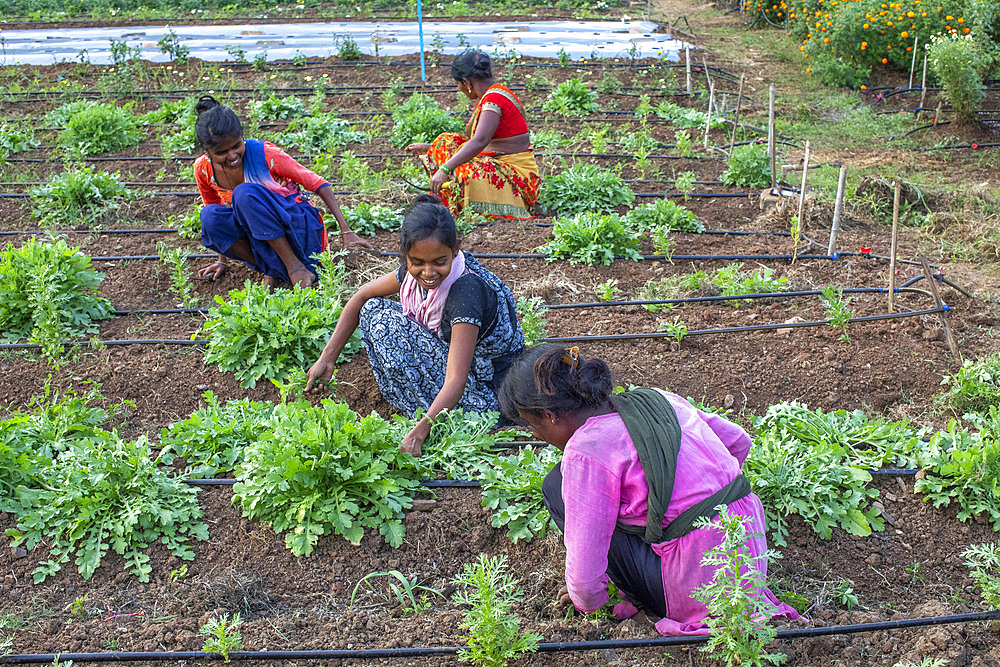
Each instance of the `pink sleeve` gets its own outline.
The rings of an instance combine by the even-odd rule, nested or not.
[[[564,539],[567,551],[565,570],[565,578],[568,590],[575,607],[586,614],[598,609],[608,601],[607,586],[607,557],[619,512],[621,481],[618,476],[590,458],[569,456],[562,461],[563,484],[562,494],[566,510]]]
[[[741,466],[745,462],[752,444],[750,436],[741,426],[718,415],[698,410],[699,417],[706,423]]]
[[[284,151],[268,142],[265,146],[265,154],[271,174],[277,182],[282,183],[291,181],[296,183],[314,193],[329,182],[300,164]]]

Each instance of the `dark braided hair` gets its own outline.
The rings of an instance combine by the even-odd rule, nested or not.
[[[478,80],[491,80],[493,76],[490,58],[486,53],[476,50],[467,50],[453,59],[451,66],[451,76],[454,81],[474,79]]]
[[[240,121],[236,113],[231,108],[221,105],[213,96],[208,95],[200,97],[194,110],[198,113],[195,125],[195,134],[198,145],[204,150],[208,151],[228,138],[242,136],[243,132]]]
[[[454,251],[459,247],[457,227],[453,217],[449,210],[443,205],[438,197],[430,194],[422,194],[415,199],[411,207],[404,217],[400,230],[399,240],[401,255],[401,260],[405,263],[405,258],[412,246],[416,243],[432,237]]]
[[[610,401],[614,385],[612,374],[607,364],[599,358],[585,359],[576,355],[576,350],[570,350],[554,344],[543,344],[527,350],[516,360],[507,373],[497,396],[502,411],[509,419],[523,424],[522,414],[539,416],[545,409],[557,415],[574,413],[583,410],[601,407]]]

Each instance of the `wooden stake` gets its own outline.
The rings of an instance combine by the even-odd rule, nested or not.
[[[940,119],[942,108],[942,102],[939,101],[935,114],[933,121],[933,125],[935,128],[940,121]]]
[[[945,335],[947,343],[952,354],[960,361],[962,360],[957,344],[954,338],[947,321],[944,310],[945,306],[940,296],[938,285],[936,280],[934,280],[926,257],[921,255],[919,259],[926,279],[929,283],[930,289],[938,308],[940,308],[939,316]]]
[[[691,70],[691,60],[690,47],[686,42],[685,45],[686,78],[686,91],[689,96],[693,94]]]
[[[775,103],[776,91],[774,85],[770,85],[769,90],[768,138],[767,142],[771,169],[771,184],[772,194],[776,184],[775,129],[774,125],[775,119]]]
[[[712,80],[707,64],[705,57],[702,57],[703,64],[706,80],[707,85],[711,88],[712,84],[713,84]]]
[[[714,103],[714,86],[710,81],[709,86],[710,97],[709,100],[707,118],[704,134],[704,148],[708,150],[709,132],[711,124],[712,114],[712,110]]]
[[[805,149],[803,161],[803,174],[802,178],[798,211],[798,231],[793,240],[793,255],[792,264],[795,260],[797,255],[798,240],[804,225],[804,204],[809,164],[810,143],[808,139],[805,144]]]
[[[927,70],[928,54],[925,54],[923,66],[923,71],[921,85],[921,94],[917,116],[917,121],[919,121],[922,116],[926,93],[926,78]]]
[[[833,256],[835,252],[840,228],[846,184],[847,165],[842,165],[840,169],[836,199],[835,208],[832,222],[831,231],[828,247],[828,255]]]
[[[908,88],[912,90],[913,84],[913,78],[915,67],[916,58],[917,52],[917,47],[919,36],[915,36],[913,48],[913,52],[911,60],[911,67]]]
[[[894,198],[893,215],[891,237],[890,264],[889,271],[888,310],[890,314],[894,313],[894,299],[896,280],[895,281],[898,225],[901,190],[901,182],[899,178],[895,179]]]
[[[732,151],[734,147],[737,129],[739,124],[742,101],[742,97],[745,79],[745,75],[741,75],[740,83],[735,114],[735,118],[733,123],[733,127],[730,144],[730,151]]]

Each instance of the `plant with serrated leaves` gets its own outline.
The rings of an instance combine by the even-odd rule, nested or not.
[[[350,61],[361,60],[363,55],[357,43],[350,34],[335,36],[334,41],[337,47],[337,54],[340,59],[344,61]]]
[[[201,239],[201,230],[200,207],[196,206],[185,213],[175,214],[168,216],[166,223],[169,227],[176,228],[181,237],[187,239]]]
[[[401,209],[375,204],[370,204],[366,202],[360,202],[354,207],[342,207],[342,213],[349,227],[360,235],[373,235],[382,230],[398,230],[402,224],[403,214]]]
[[[9,243],[0,256],[0,328],[4,340],[14,342],[27,338],[29,342],[38,343],[47,357],[54,358],[60,354],[66,339],[99,332],[97,321],[111,317],[113,309],[110,301],[100,296],[97,290],[104,274],[91,269],[90,258],[75,248],[70,248],[62,239],[47,244],[32,237],[18,248]]]
[[[160,256],[161,260],[170,270],[171,285],[170,289],[172,294],[183,309],[192,309],[197,307],[198,300],[192,292],[192,284],[187,272],[188,263],[187,258],[187,251],[178,247],[172,248],[162,241],[157,243],[157,252]]]
[[[465,235],[471,232],[477,227],[485,225],[492,220],[485,214],[479,211],[474,210],[470,207],[465,207],[455,219],[456,228],[460,234]]]
[[[537,130],[531,132],[531,144],[533,148],[551,151],[559,149],[569,145],[570,141],[565,138],[562,133],[556,130]]]
[[[291,96],[281,96],[273,93],[266,98],[250,104],[250,116],[258,121],[269,120],[289,119],[303,117],[307,112],[306,103],[302,98]]]
[[[63,104],[49,112],[45,115],[43,121],[46,128],[54,129],[65,128],[71,118],[78,113],[100,106],[100,102],[89,100],[76,100],[78,101],[68,102]]]
[[[198,147],[194,129],[194,122],[192,121],[189,125],[180,127],[179,129],[169,129],[165,130],[159,134],[159,139],[161,151],[164,156],[169,158],[178,153],[185,154],[193,153]]]
[[[765,646],[775,639],[776,631],[768,622],[775,607],[759,592],[766,587],[765,575],[768,559],[780,558],[780,554],[771,550],[754,556],[747,545],[750,540],[762,538],[763,534],[750,532],[747,525],[752,519],[736,514],[731,514],[723,504],[716,508],[720,514],[713,520],[702,518],[695,522],[695,527],[720,530],[724,536],[721,544],[707,551],[701,559],[702,567],[714,569],[712,580],[694,589],[691,595],[708,608],[708,615],[705,621],[710,633],[709,639],[700,650],[711,654],[712,658],[724,661],[727,666],[754,667],[765,664],[781,664],[788,658],[783,654],[765,652]]]
[[[1000,610],[1000,543],[984,543],[970,546],[962,553],[966,566],[970,568],[970,576],[976,583],[976,587],[980,589],[980,595],[984,603],[993,609]]]
[[[682,193],[685,203],[690,199],[690,194],[694,189],[696,174],[690,170],[677,175],[676,175],[674,183],[676,190]]]
[[[187,65],[190,53],[190,49],[187,45],[182,44],[178,36],[173,30],[168,28],[168,33],[157,42],[160,52],[166,55],[175,63],[181,65]]]
[[[709,278],[709,282],[720,290],[722,296],[736,296],[746,294],[775,293],[784,291],[787,278],[773,278],[773,269],[766,267],[753,271],[744,270],[742,262],[734,262],[714,272]],[[723,302],[737,307],[749,300],[743,299],[736,299]]]
[[[197,115],[195,108],[198,100],[197,96],[190,96],[179,100],[171,101],[164,101],[158,108],[141,115],[143,124],[174,124],[181,126],[194,125]]]
[[[597,83],[596,88],[597,92],[603,94],[612,94],[619,93],[623,86],[622,82],[609,71],[605,71],[601,80]]]
[[[938,658],[924,657],[918,664],[910,661],[901,661],[894,663],[893,667],[944,667],[951,662],[945,658]]]
[[[657,229],[664,229],[668,231],[678,231],[696,233],[701,233],[705,231],[705,227],[694,212],[668,199],[664,198],[639,206],[631,210],[625,215],[624,220],[626,225],[640,232],[646,232]]]
[[[671,264],[676,243],[671,234],[669,229],[664,227],[660,227],[653,230],[651,234],[651,238],[655,254],[663,256]]]
[[[821,289],[821,300],[826,309],[825,313],[830,325],[841,329],[840,341],[850,342],[850,338],[847,332],[847,327],[854,314],[849,307],[850,298],[844,298],[843,289],[831,285]]]
[[[694,155],[695,152],[692,148],[692,139],[690,133],[686,130],[676,130],[674,134],[675,148],[678,155],[686,157]]]
[[[368,138],[365,133],[355,130],[351,124],[331,113],[321,113],[306,117],[297,118],[291,122],[285,130],[281,132],[281,140],[285,145],[312,153],[324,151],[333,152],[352,142],[363,142]]]
[[[572,263],[584,263],[590,265],[609,265],[618,257],[638,261],[642,257],[639,251],[641,245],[638,233],[626,227],[619,216],[614,214],[605,215],[587,212],[557,219],[553,229],[553,239],[537,249],[547,255],[547,260],[564,259]]]
[[[544,111],[557,113],[564,116],[583,116],[593,114],[599,110],[598,93],[591,90],[579,79],[574,78],[559,83],[549,94],[542,107]]]
[[[163,448],[160,458],[167,464],[172,463],[175,455],[185,459],[187,463],[183,475],[190,478],[210,478],[220,473],[232,473],[241,459],[243,451],[257,438],[263,423],[269,419],[274,409],[273,404],[253,401],[249,399],[230,400],[222,406],[212,391],[203,394],[206,405],[192,413],[189,417],[174,423],[161,431],[160,442]]]
[[[561,46],[556,55],[557,60],[560,67],[565,69],[571,64],[572,58],[570,54]]]
[[[73,169],[50,177],[46,184],[31,190],[32,216],[36,218],[41,226],[96,226],[109,219],[111,214],[119,209],[122,203],[132,198],[131,194],[120,181],[120,172],[113,173],[96,171],[90,166]]]
[[[337,295],[327,295],[326,290],[294,286],[290,289],[272,290],[262,285],[254,285],[247,281],[243,289],[230,291],[227,299],[215,296],[216,305],[210,309],[204,329],[208,336],[205,358],[206,363],[217,363],[222,371],[235,371],[235,376],[242,386],[253,388],[261,378],[284,381],[292,370],[306,368],[318,357],[342,310],[341,302]],[[340,359],[347,359],[362,346],[358,337],[353,336]]]
[[[444,410],[433,418],[429,435],[423,444],[418,462],[420,469],[427,475],[443,474],[449,479],[478,479],[483,468],[488,466],[497,442],[511,442],[518,434],[517,429],[507,429],[494,432],[499,416],[498,412],[488,411],[483,413],[465,412],[461,409]],[[396,415],[393,420],[400,426],[399,441],[423,416],[424,410],[420,408],[411,420]]]
[[[658,331],[665,333],[667,338],[674,340],[679,346],[687,334],[688,328],[686,324],[679,316],[675,316],[673,320],[664,320],[659,322]]]
[[[59,572],[75,552],[78,571],[84,579],[89,579],[101,564],[109,549],[122,556],[127,570],[144,582],[149,581],[152,568],[149,555],[145,551],[152,542],[160,541],[173,556],[191,561],[195,555],[187,541],[208,539],[208,530],[197,502],[197,490],[183,483],[180,477],[159,466],[145,437],[131,442],[122,440],[116,433],[104,433],[72,445],[44,470],[42,488],[18,488],[18,501],[23,508],[16,529],[7,530],[13,545],[31,550],[44,540],[49,548],[49,559],[40,563],[32,575],[36,584]]]
[[[600,299],[604,301],[613,301],[617,298],[619,291],[618,286],[618,280],[613,278],[599,284],[595,288],[595,292]]]
[[[213,617],[204,625],[200,628],[199,633],[206,636],[202,651],[222,655],[225,663],[230,663],[229,651],[240,651],[243,647],[242,636],[239,628],[242,623],[241,615],[237,613],[230,618],[226,616],[219,618]]]
[[[536,651],[542,637],[534,633],[522,633],[520,627],[520,620],[512,611],[513,606],[522,600],[523,595],[514,576],[506,573],[506,557],[502,555],[493,557],[481,553],[477,562],[465,565],[463,573],[454,582],[462,588],[453,595],[453,601],[459,605],[467,606],[460,627],[469,633],[461,638],[466,641],[467,647],[459,652],[459,659],[488,667],[504,667],[509,662],[524,654]]]
[[[491,525],[497,528],[507,527],[507,537],[516,543],[520,540],[529,541],[537,535],[544,535],[553,523],[543,502],[542,485],[544,478],[562,458],[562,453],[551,445],[540,449],[524,448],[512,455],[495,457],[490,467],[484,469],[481,481],[482,505],[493,510]]]
[[[136,145],[143,140],[142,120],[134,115],[131,110],[134,103],[129,103],[122,107],[109,103],[85,107],[70,116],[59,135],[58,143],[68,154],[78,157],[93,156],[126,149]]]
[[[859,601],[857,596],[854,592],[850,582],[846,580],[841,580],[834,588],[832,595],[833,600],[842,607],[850,610],[857,606]]]
[[[37,147],[41,144],[35,137],[33,128],[25,126],[4,123],[0,125],[0,164],[11,154],[27,151]]]
[[[433,98],[423,93],[415,93],[405,101],[393,107],[391,111],[393,126],[390,141],[394,146],[403,147],[412,142],[431,142],[440,134],[446,132],[461,132],[464,126],[461,120],[441,108]]]
[[[406,531],[401,519],[421,484],[413,456],[399,450],[398,429],[374,413],[361,418],[346,405],[325,399],[317,407],[304,400],[276,406],[272,415],[262,426],[258,438],[245,449],[243,459],[237,466],[237,483],[234,487],[234,503],[239,505],[245,517],[266,522],[278,533],[285,533],[285,544],[295,556],[310,556],[320,536],[336,533],[354,544],[359,544],[367,528],[376,528],[392,547],[399,548]]]
[[[548,336],[546,313],[547,309],[542,298],[536,297],[518,297],[516,304],[516,310],[520,320],[520,326],[525,339],[525,347],[532,347]]]
[[[754,144],[734,147],[726,161],[727,168],[721,179],[724,184],[752,188],[768,186],[771,181],[770,164],[765,146]]]
[[[650,103],[650,96],[647,94],[642,94],[634,112],[634,116],[644,122],[646,122],[648,116],[655,113],[655,109]]]
[[[975,360],[964,360],[959,370],[943,378],[941,385],[948,387],[934,399],[937,404],[946,408],[956,415],[961,415],[968,412],[985,413],[992,406],[1000,405],[1000,353],[992,353]]]
[[[633,129],[622,129],[619,136],[619,141],[622,148],[625,152],[636,153],[640,151],[645,151],[647,155],[654,149],[660,146],[661,142],[651,135],[644,125],[641,130],[637,131]]]
[[[995,530],[1000,530],[1000,407],[992,406],[978,434],[962,428],[956,420],[950,420],[947,431],[933,435],[927,447],[929,455],[919,463],[924,469],[922,475],[917,478],[914,488],[936,507],[949,506],[954,503],[959,507],[957,518],[963,522],[985,513]]]
[[[620,166],[612,170],[602,168],[596,165],[579,162],[569,168],[550,176],[546,177],[540,190],[538,204],[543,209],[553,211],[560,215],[571,215],[587,212],[613,212],[619,207],[631,205],[636,196],[620,175]]]
[[[666,99],[655,107],[655,112],[658,117],[670,121],[679,128],[700,129],[705,127],[709,120],[707,113],[696,109],[682,107]],[[725,121],[714,116],[710,125],[714,129],[726,127]]]

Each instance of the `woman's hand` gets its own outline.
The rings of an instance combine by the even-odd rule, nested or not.
[[[208,266],[198,271],[198,277],[212,281],[219,279],[226,271],[228,267],[228,262],[222,259],[221,259]]]
[[[568,589],[568,585],[563,584],[559,590],[555,604],[557,608],[569,607],[570,609],[574,608]]]
[[[373,249],[370,243],[362,238],[352,231],[348,231],[340,233],[340,240],[343,248],[354,247],[359,247],[367,249]]]
[[[407,152],[417,155],[427,152],[430,148],[432,144],[426,143],[422,143],[418,142],[409,144],[404,150]]]
[[[440,193],[442,186],[449,180],[450,176],[440,169],[438,169],[433,175],[430,181],[430,190],[435,194]]]
[[[415,425],[403,439],[399,449],[415,456],[420,456],[422,445],[428,436],[430,431],[430,423],[425,416]]]
[[[322,383],[328,382],[332,379],[335,369],[335,360],[329,360],[325,355],[321,355],[319,359],[312,366],[307,373],[308,380],[304,392],[320,393],[323,390]]]

